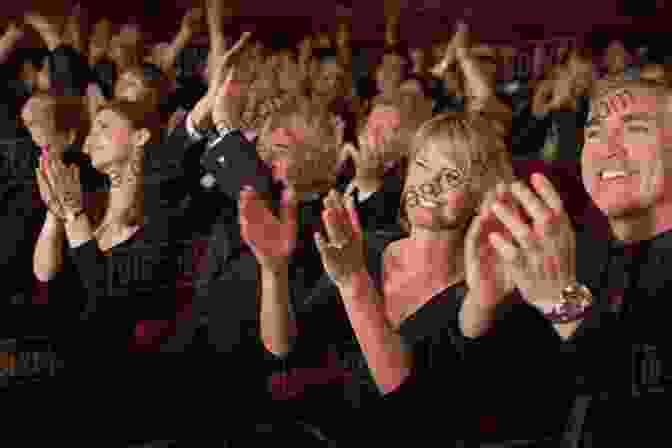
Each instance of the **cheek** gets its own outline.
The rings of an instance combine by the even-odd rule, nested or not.
[[[465,208],[470,206],[472,202],[470,195],[463,191],[450,191],[444,192],[441,196],[441,200],[444,205],[444,209],[453,210],[461,210]]]

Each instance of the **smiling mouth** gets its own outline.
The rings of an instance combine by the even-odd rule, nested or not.
[[[622,179],[627,178],[636,173],[632,172],[619,170],[604,170],[599,173],[599,179],[602,181],[608,181]]]

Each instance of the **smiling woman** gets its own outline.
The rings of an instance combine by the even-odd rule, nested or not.
[[[403,227],[410,228],[414,219],[418,219],[426,213],[420,211],[433,205],[463,202],[469,203],[485,193],[484,188],[493,185],[490,176],[495,176],[506,182],[513,177],[509,154],[503,140],[494,132],[488,120],[476,114],[442,114],[423,125],[414,138],[409,159],[408,175],[400,209],[400,220]],[[470,219],[473,209],[468,214]]]

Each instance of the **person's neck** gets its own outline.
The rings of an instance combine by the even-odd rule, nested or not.
[[[132,185],[123,185],[119,186],[112,186],[109,193],[107,205],[105,213],[101,222],[101,226],[107,226],[119,228],[124,228],[132,225],[133,222],[142,211],[137,209],[136,204],[133,203],[133,198],[136,197],[137,189]]]
[[[424,271],[428,271],[435,277],[448,280],[464,274],[464,232],[460,230],[448,230],[436,231],[431,229],[412,227],[408,242],[408,247],[405,251],[406,261],[416,266],[422,266]]]
[[[621,219],[615,218],[609,218],[609,224],[613,234],[618,240],[626,242],[637,242],[651,239],[665,232],[672,230],[672,201],[671,203],[657,206],[650,213],[636,217],[630,217]]]

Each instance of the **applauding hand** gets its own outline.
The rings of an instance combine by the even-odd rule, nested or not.
[[[44,153],[40,160],[40,167],[36,173],[41,196],[49,210],[56,216],[62,219],[67,219],[79,215],[83,210],[83,197],[81,187],[79,172],[79,167],[73,164],[67,167],[58,157],[48,157],[47,153]]]
[[[322,213],[322,219],[329,239],[328,243],[320,233],[315,234],[316,243],[321,255],[324,268],[334,283],[340,288],[348,285],[355,275],[366,269],[362,231],[352,197],[344,201],[342,196],[333,189],[324,200],[324,209]]]
[[[495,199],[505,201],[505,185],[500,184],[496,191],[492,191],[487,194],[479,213],[471,223],[465,241],[465,266],[466,278],[470,296],[476,299],[481,308],[491,308],[499,304],[513,291],[514,287],[506,265],[491,244],[488,237],[491,232],[496,231],[506,234],[506,229],[497,219],[491,209],[491,205]]]
[[[265,202],[250,186],[241,191],[239,202],[239,216],[242,238],[250,247],[262,268],[277,272],[288,265],[290,256],[296,246],[297,232],[297,205],[296,198],[292,190],[284,190],[279,219],[274,215]]]
[[[511,234],[512,239],[500,233],[490,233],[490,241],[501,258],[505,261],[515,283],[523,298],[529,303],[536,306],[543,306],[560,300],[562,290],[576,280],[575,235],[570,221],[565,211],[560,197],[548,179],[540,174],[534,174],[531,180],[534,192],[521,182],[514,183],[511,189],[514,200],[530,218],[526,219],[514,211],[515,204],[506,204],[496,200],[491,210]]]

